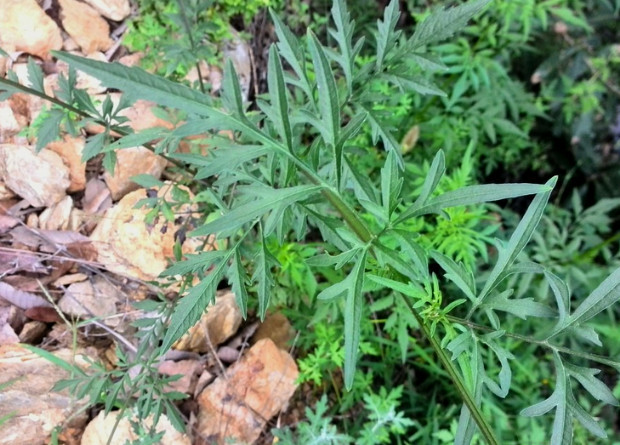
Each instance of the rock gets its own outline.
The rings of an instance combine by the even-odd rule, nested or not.
[[[233,30],[232,33],[234,37],[232,41],[227,43],[222,51],[225,59],[230,59],[234,66],[236,72],[238,76],[244,101],[248,101],[252,77],[251,51],[249,45],[244,41],[242,39],[237,32]]]
[[[157,127],[162,127],[166,129],[174,129],[174,124],[155,115],[153,109],[157,107],[155,103],[143,100],[137,100],[132,106],[122,110],[119,115],[126,117],[129,119],[128,125],[136,132],[147,129]]]
[[[4,181],[5,185],[18,195],[25,199],[32,207],[52,206],[65,197],[65,190],[70,186],[69,171],[57,154],[44,148],[37,155],[31,147],[9,144],[0,144],[0,180]],[[36,172],[36,174],[24,174],[24,172]]]
[[[99,12],[103,16],[114,21],[121,21],[130,15],[131,11],[129,0],[84,0]]]
[[[0,182],[0,201],[8,200],[12,198],[15,196],[13,192],[1,181]],[[3,206],[1,205],[0,205],[1,208]]]
[[[295,391],[298,372],[294,359],[286,352],[281,350],[269,339],[263,339],[250,348],[244,357],[228,369],[226,377],[219,377],[200,394],[197,400],[199,407],[197,429],[206,439],[207,444],[225,444],[230,438],[235,443],[253,443],[260,435],[267,422],[287,405],[288,401]]]
[[[32,321],[25,323],[19,335],[19,340],[21,343],[32,344],[38,344],[47,329],[46,323],[39,321]]]
[[[241,323],[242,319],[241,313],[236,303],[234,294],[230,291],[218,291],[214,305],[209,307],[198,322],[174,345],[174,349],[184,350],[202,353],[209,352],[223,342],[235,334]]]
[[[137,53],[128,54],[121,57],[116,61],[120,63],[121,64],[129,67],[138,66],[139,66],[139,64],[144,55],[142,52],[135,52]]]
[[[167,160],[160,156],[156,155],[149,150],[143,147],[134,147],[116,151],[117,159],[113,175],[106,171],[103,178],[111,192],[112,199],[116,201],[132,191],[136,190],[141,187],[130,179],[133,177],[142,174],[149,174],[159,179],[167,164]]]
[[[60,50],[63,44],[60,30],[56,24],[43,10],[38,4],[36,0],[2,0],[0,8],[0,47],[5,48],[11,47],[16,51],[22,51],[46,60],[50,57],[49,50]]]
[[[87,91],[89,95],[100,95],[106,91],[107,89],[98,79],[83,72],[78,70],[76,78],[76,88],[83,89]],[[58,72],[46,76],[45,81],[45,86],[46,92],[59,89],[58,80],[58,74],[63,73],[67,78],[69,70],[69,64],[63,61],[58,61],[56,65]],[[96,51],[87,55],[86,58],[97,61],[104,62],[108,61],[105,55],[102,52]],[[82,56],[82,54],[77,51],[76,55]]]
[[[69,373],[63,369],[17,345],[0,346],[0,384],[12,382],[0,392],[0,418],[14,413],[2,426],[2,435],[0,435],[0,445],[42,445],[50,443],[48,439],[53,428],[66,422],[71,414],[78,413],[78,409],[85,402],[75,400],[68,390],[58,393],[50,390],[61,379],[69,378]],[[73,352],[69,349],[62,349],[52,354],[68,362],[73,362]],[[86,413],[76,415],[67,427],[80,427],[86,423]],[[75,358],[78,366],[86,368],[86,362],[77,354]]]
[[[141,438],[134,432],[128,418],[124,417],[117,423],[117,418],[120,411],[114,411],[105,416],[105,412],[101,411],[98,416],[89,423],[84,431],[81,441],[81,445],[99,445],[132,443],[136,442]],[[191,445],[190,439],[187,435],[177,431],[172,425],[166,415],[162,413],[156,426],[156,430],[164,432],[163,436],[157,443],[161,445]],[[144,425],[149,428],[152,423],[152,418],[144,420]],[[110,442],[109,439],[112,433],[114,434]]]
[[[84,3],[79,2],[75,0],[59,0],[61,11],[60,16],[64,29],[75,41],[81,48],[85,54],[90,54],[96,51],[106,51],[113,45],[113,41],[109,38],[110,30],[108,23],[99,14],[96,10]]]
[[[98,261],[104,264],[107,269],[113,272],[148,281],[157,279],[159,275],[168,265],[168,259],[173,257],[174,234],[184,222],[179,220],[179,225],[167,222],[161,217],[157,223],[148,227],[143,220],[150,209],[135,209],[134,207],[139,200],[146,198],[146,192],[143,188],[126,195],[114,206],[106,211],[101,220],[91,235],[91,239],[98,250]],[[202,245],[203,240],[196,238],[188,238],[183,245],[183,253],[193,252]],[[196,209],[187,204],[180,207],[179,211],[181,215],[186,215]],[[169,196],[170,187],[164,187],[159,192],[159,197]]]
[[[62,159],[64,163],[69,169],[70,184],[67,190],[69,192],[74,192],[84,190],[86,183],[86,165],[82,160],[82,154],[86,140],[82,137],[73,137],[67,134],[63,136],[62,140],[52,142],[45,147],[58,154]]]
[[[260,324],[252,339],[253,344],[264,338],[270,338],[280,349],[287,350],[290,348],[290,342],[295,336],[295,332],[286,316],[279,312],[267,316],[262,324]]]
[[[84,211],[87,215],[105,211],[112,206],[112,201],[109,190],[103,181],[95,178],[91,178],[86,185],[82,205]]]
[[[46,230],[67,230],[70,222],[70,215],[73,208],[73,201],[70,196],[66,196],[56,204],[44,210],[39,216],[39,228]]]
[[[117,319],[109,319],[105,320],[105,316],[116,315],[116,304],[118,301],[118,291],[105,278],[97,276],[91,281],[78,282],[70,285],[66,290],[64,296],[58,301],[58,306],[62,311],[71,315],[80,316],[84,316],[88,318],[97,317],[104,318],[104,322],[109,325],[114,326],[119,323]]]
[[[166,392],[175,391],[188,394],[193,394],[198,378],[198,376],[204,368],[204,364],[196,360],[184,360],[176,361],[169,360],[161,362],[158,366],[158,371],[162,374],[169,376],[182,375],[181,378],[168,384],[165,390]]]
[[[13,111],[8,101],[4,101],[0,103],[0,143],[8,143],[12,142],[12,137],[20,131],[23,126],[18,122],[17,117]]]

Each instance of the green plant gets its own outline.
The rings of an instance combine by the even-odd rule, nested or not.
[[[226,65],[220,107],[207,95],[135,68],[98,62],[59,52],[56,56],[113,87],[185,112],[188,121],[168,133],[125,135],[113,144],[115,148],[164,138],[156,147],[175,161],[189,165],[197,180],[209,180],[201,201],[206,204],[204,221],[189,236],[214,236],[221,241],[222,250],[195,253],[172,265],[162,276],[183,276],[188,293],[179,301],[169,319],[161,346],[147,341],[154,357],[162,354],[195,323],[214,298],[217,287],[225,277],[230,281],[243,315],[247,316],[251,291],[256,293],[259,317],[265,317],[274,281],[274,252],[291,242],[320,239],[322,250],[313,260],[342,271],[344,279],[326,285],[316,297],[337,310],[344,320],[343,382],[346,389],[354,388],[362,334],[368,309],[367,295],[387,296],[382,311],[405,310],[410,313],[404,329],[416,327],[420,342],[427,342],[437,357],[441,376],[464,403],[454,436],[455,443],[470,443],[476,433],[489,444],[499,443],[490,419],[493,395],[504,400],[513,386],[511,362],[517,353],[508,349],[513,338],[541,349],[555,368],[555,388],[549,397],[521,412],[534,417],[555,410],[550,443],[571,443],[574,418],[593,434],[604,438],[605,432],[583,407],[583,400],[573,383],[577,382],[594,398],[608,404],[618,404],[608,387],[595,377],[597,370],[589,367],[591,362],[618,367],[617,362],[581,350],[573,341],[579,332],[593,332],[586,323],[620,299],[620,269],[615,271],[572,310],[570,290],[560,278],[536,263],[517,261],[541,219],[557,178],[542,185],[524,184],[465,185],[442,191],[439,186],[446,170],[443,151],[437,152],[418,191],[409,181],[401,151],[388,119],[373,106],[390,92],[379,93],[372,87],[379,81],[402,90],[422,94],[444,94],[420,73],[434,61],[423,48],[450,37],[491,1],[477,0],[429,15],[409,38],[395,28],[399,18],[396,0],[389,4],[375,34],[375,52],[372,63],[356,64],[365,42],[354,39],[354,26],[342,0],[337,0],[332,7],[334,48],[324,47],[310,30],[304,41],[296,37],[272,14],[279,43],[269,48],[268,94],[258,99],[258,110],[247,110],[232,63]],[[423,218],[429,226],[449,216],[450,209],[534,194],[528,208],[508,240],[497,242],[492,264],[480,275],[470,262],[458,262],[420,241],[410,221]],[[382,438],[412,425],[394,411],[399,389],[361,395],[376,410],[372,425],[380,425]],[[542,272],[555,297],[554,308],[530,298],[513,298],[513,288],[505,288],[509,275]],[[349,141],[365,126],[374,145],[382,146],[387,153],[376,177],[368,174]],[[216,132],[225,129],[233,130],[234,140],[221,139],[207,156],[174,153],[174,143],[184,137]],[[551,318],[544,331],[532,336],[506,330],[518,319]],[[43,93],[8,80],[0,80],[6,90]],[[272,237],[278,245],[275,249],[266,241]],[[328,424],[317,425],[334,435]],[[200,284],[190,286],[197,275]],[[283,61],[291,68],[284,72]]]

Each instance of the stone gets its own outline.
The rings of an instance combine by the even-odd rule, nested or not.
[[[167,360],[162,362],[157,366],[159,373],[168,376],[181,375],[181,378],[170,383],[166,386],[165,391],[168,392],[175,391],[188,394],[193,394],[199,375],[204,368],[204,364],[197,360],[183,360],[177,361]]]
[[[119,411],[112,411],[106,416],[103,410],[87,426],[84,431],[81,441],[81,445],[107,445],[108,443],[117,444],[133,443],[137,442],[141,439],[134,431],[128,418],[124,417],[117,423]],[[161,414],[155,430],[164,432],[162,437],[157,443],[160,445],[191,445],[191,440],[187,435],[180,432],[175,429],[165,414]],[[152,423],[152,418],[144,420],[144,426],[149,427]],[[108,440],[113,433],[112,441]]]
[[[0,182],[0,201],[8,200],[15,197],[15,195],[1,180]],[[0,207],[2,207],[1,204]]]
[[[9,144],[0,144],[0,179],[16,194],[22,197],[33,207],[48,207],[54,205],[65,197],[65,192],[70,185],[69,170],[64,164],[60,156],[49,150],[43,149],[37,155],[32,147]],[[34,174],[24,174],[24,172],[31,172]]]
[[[143,147],[133,147],[131,148],[116,150],[117,160],[113,174],[110,174],[107,170],[104,174],[104,180],[110,190],[111,194],[113,200],[118,200],[130,192],[141,187],[130,179],[139,174],[148,174],[153,176],[158,180],[167,165],[167,160],[160,156]]]
[[[238,76],[244,102],[248,100],[251,86],[252,74],[251,50],[248,44],[239,36],[238,32],[231,30],[233,36],[233,40],[228,42],[223,49],[222,52],[225,59],[230,59]],[[215,92],[215,84],[211,87]]]
[[[17,345],[0,346],[0,384],[12,382],[0,392],[0,418],[13,413],[2,426],[2,435],[0,435],[0,445],[42,445],[50,443],[50,434],[53,428],[61,425],[68,420],[71,414],[76,414],[67,427],[82,427],[86,422],[86,414],[78,410],[84,405],[84,401],[76,401],[68,389],[58,393],[50,390],[59,380],[69,378],[69,373],[45,359]],[[74,354],[70,349],[60,349],[52,354],[68,362],[73,362]],[[80,354],[75,354],[75,363],[84,369],[88,366]]]
[[[105,323],[111,326],[118,324],[118,319],[114,318],[105,320],[105,317],[117,314],[116,305],[118,301],[118,291],[103,277],[97,276],[92,281],[87,281],[79,282],[69,285],[64,294],[58,303],[58,307],[65,313],[77,316],[84,316],[88,318],[97,317],[103,318]]]
[[[290,342],[295,336],[295,332],[289,321],[285,315],[279,312],[267,315],[264,321],[259,326],[252,338],[253,343],[257,342],[264,338],[270,338],[280,349],[287,350],[290,348]]]
[[[48,144],[46,148],[58,154],[62,159],[64,163],[69,169],[69,174],[70,184],[67,190],[69,192],[77,192],[85,189],[86,183],[86,165],[82,160],[82,155],[85,144],[85,138],[80,136],[74,137],[67,134],[63,136],[62,140],[55,141]]]
[[[108,23],[101,17],[97,11],[87,4],[79,2],[75,0],[58,0],[61,8],[60,16],[64,29],[75,41],[80,47],[85,54],[90,54],[96,51],[106,51],[113,45],[113,41],[109,38],[110,30]]]
[[[87,91],[90,96],[99,95],[105,92],[107,89],[97,78],[78,70],[76,77],[76,88],[83,89]],[[63,73],[67,78],[69,70],[69,64],[63,61],[58,61],[56,67],[58,72],[46,76],[44,84],[46,91],[59,89],[58,80],[58,73],[59,73]],[[103,52],[95,51],[87,55],[86,58],[97,61],[103,62],[107,62],[108,60]],[[79,52],[73,53],[77,55],[82,56]]]
[[[235,296],[231,291],[218,291],[214,305],[209,307],[198,322],[174,345],[174,349],[203,353],[210,352],[237,332],[242,320],[242,315],[236,303]]]
[[[129,0],[84,0],[89,4],[103,16],[114,21],[121,21],[130,15],[131,11]]]
[[[63,199],[54,205],[44,210],[39,216],[39,228],[46,230],[67,230],[69,227],[70,219],[70,215],[73,208],[73,199],[69,196],[65,196]]]
[[[147,281],[156,280],[161,272],[169,265],[169,258],[173,258],[174,233],[183,226],[184,221],[178,221],[178,224],[166,222],[164,218],[160,218],[157,223],[147,226],[144,219],[149,210],[144,208],[138,209],[134,208],[137,202],[147,197],[144,188],[129,193],[125,196],[115,205],[106,211],[91,235],[91,239],[98,252],[98,259],[108,270],[125,276],[129,276]],[[199,238],[188,238],[181,247],[184,254],[193,252],[202,246],[203,240]],[[179,215],[186,215],[196,211],[195,207],[186,204],[178,208]],[[170,187],[164,186],[158,193],[159,198],[169,196]]]
[[[51,50],[60,50],[63,44],[60,29],[56,24],[44,11],[35,0],[2,0],[0,8],[0,47],[5,48],[11,47],[16,51],[21,51],[45,59],[49,59]]]
[[[18,133],[21,130],[22,126],[19,121],[18,123],[17,117],[13,111],[8,101],[2,101],[0,104],[0,143],[8,143],[12,142],[12,137]]]
[[[206,439],[206,443],[223,445],[232,439],[233,443],[254,443],[259,437],[267,422],[287,405],[297,386],[295,382],[298,376],[298,370],[294,360],[288,353],[280,349],[270,339],[262,339],[249,349],[243,358],[228,369],[225,377],[219,377],[200,394],[197,400],[199,406],[197,428],[198,432]]]

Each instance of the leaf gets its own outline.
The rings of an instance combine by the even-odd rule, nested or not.
[[[500,246],[499,251],[498,259],[477,299],[481,303],[495,286],[504,278],[504,274],[513,263],[530,239],[536,228],[542,216],[550,195],[552,187],[556,184],[557,177],[553,177],[543,186],[539,187],[543,189],[536,195],[522,219],[515,230],[506,246]]]
[[[600,370],[596,369],[581,367],[569,364],[566,364],[566,368],[571,376],[575,378],[582,386],[587,391],[592,395],[595,399],[614,406],[619,406],[618,400],[614,396],[611,390],[600,380],[593,376],[600,374]]]
[[[334,38],[338,44],[341,54],[336,59],[341,66],[344,73],[348,91],[352,91],[354,61],[356,56],[352,44],[352,40],[355,22],[350,20],[350,15],[346,9],[345,1],[341,0],[334,0],[331,10],[332,16],[336,27],[335,31],[330,28],[330,33]]]
[[[208,305],[214,300],[217,287],[229,260],[235,254],[236,247],[225,253],[218,266],[196,285],[176,305],[170,319],[170,322],[161,346],[161,351],[166,351],[170,349],[174,343],[182,337],[201,317]]]
[[[237,206],[225,214],[214,221],[204,225],[191,232],[189,236],[202,236],[212,234],[216,234],[224,230],[230,231],[238,228],[246,223],[254,220],[264,215],[278,205],[289,205],[295,202],[306,199],[321,190],[321,186],[304,186],[306,185],[280,189],[272,189],[265,193],[259,198],[251,202]]]
[[[379,276],[372,274],[368,274],[367,277],[372,281],[380,285],[393,290],[402,294],[410,297],[416,299],[426,298],[426,292],[420,287],[412,284],[414,283],[407,284],[384,277]]]
[[[345,354],[344,363],[344,381],[346,389],[350,391],[353,385],[359,347],[361,332],[361,320],[363,301],[363,292],[365,268],[367,252],[365,249],[361,254],[356,263],[348,278],[349,283],[345,308],[344,319]]]
[[[441,195],[431,199],[425,204],[416,209],[415,204],[401,214],[394,223],[397,224],[413,217],[431,213],[437,213],[441,210],[446,208],[467,205],[477,204],[539,193],[549,192],[553,188],[550,184],[555,184],[556,178],[554,178],[544,185],[530,184],[491,184],[470,186],[447,192]]]
[[[457,263],[450,258],[436,251],[431,251],[430,255],[442,268],[446,272],[445,277],[454,283],[471,301],[475,301],[475,293],[476,293],[474,277],[471,271],[468,272],[462,263]]]
[[[446,97],[446,94],[432,83],[420,76],[408,77],[403,75],[389,74],[384,74],[379,77],[392,83],[400,88],[404,92],[415,92],[421,95],[434,95],[442,97]]]
[[[202,179],[207,178],[221,174],[224,170],[234,170],[240,165],[270,153],[270,149],[263,146],[250,146],[238,145],[231,148],[219,148],[206,156],[198,155],[182,155],[172,156],[173,158],[196,164],[186,156],[195,156],[194,161],[203,163],[204,167],[200,168],[196,174],[195,179]]]
[[[414,208],[418,208],[425,204],[438,185],[445,172],[445,156],[443,150],[439,150],[436,154],[429,170],[426,176],[419,195],[412,207]]]
[[[283,68],[278,54],[274,45],[272,45],[269,50],[268,73],[267,78],[268,82],[269,92],[274,108],[277,112],[277,119],[274,123],[285,143],[289,151],[293,152],[292,130],[289,118],[289,108],[283,74]]]
[[[41,69],[34,61],[30,56],[28,59],[27,67],[28,79],[30,83],[31,87],[39,92],[45,92],[44,87],[44,77],[43,73]]]
[[[322,136],[326,144],[330,145],[334,151],[334,155],[336,163],[336,174],[338,187],[341,183],[342,167],[342,146],[338,146],[340,126],[340,111],[338,93],[334,76],[326,56],[323,48],[315,35],[308,28],[309,49],[312,57],[316,78],[318,94],[318,104],[323,125],[321,131]]]
[[[340,297],[348,291],[350,282],[348,277],[343,280],[332,285],[326,288],[318,294],[317,299],[326,301],[327,300],[331,300]]]
[[[242,263],[239,249],[235,249],[232,262],[228,272],[229,279],[229,283],[232,287],[232,291],[235,295],[236,302],[241,312],[242,318],[247,319],[247,304],[249,297],[246,285],[247,279],[247,275]]]
[[[74,364],[70,363],[63,359],[43,349],[27,344],[21,344],[21,347],[30,351],[35,354],[36,354],[68,372],[72,375],[77,374],[81,376],[86,376],[86,373],[78,366]]]
[[[366,112],[366,117],[369,124],[370,124],[373,143],[376,143],[380,138],[386,151],[395,151],[398,156],[399,164],[401,167],[405,165],[402,157],[400,144],[395,139],[391,130],[387,128],[381,123],[376,114],[371,108],[362,107]]]
[[[36,151],[38,152],[44,148],[50,143],[60,138],[61,123],[65,116],[64,111],[57,109],[51,109],[39,127],[37,133]]]
[[[147,174],[136,175],[131,177],[130,180],[135,183],[142,187],[147,188],[151,188],[153,187],[158,188],[163,186],[165,183],[157,179],[153,175]]]
[[[388,53],[392,50],[399,38],[401,33],[400,31],[396,31],[396,27],[400,16],[399,5],[399,0],[391,0],[388,6],[385,8],[384,13],[383,21],[379,20],[377,22],[377,32],[375,33],[376,47],[376,52],[375,71],[379,73],[382,72],[384,61]]]
[[[441,9],[435,11],[421,23],[417,25],[414,34],[407,43],[406,47],[408,51],[414,50],[423,46],[446,39],[465,26],[467,22],[476,14],[484,8],[492,0],[475,0],[459,6],[445,10]]]
[[[618,268],[597,287],[579,306],[567,319],[565,323],[561,327],[561,331],[571,326],[580,324],[585,322],[617,302],[620,298],[620,268]]]
[[[558,326],[564,324],[567,317],[570,312],[570,296],[568,287],[564,281],[549,271],[545,271],[545,276],[552,290],[556,300],[559,315],[558,318]]]
[[[216,111],[209,96],[181,84],[150,74],[138,67],[128,67],[115,63],[102,62],[61,52],[53,51],[54,57],[66,62],[71,66],[84,72],[98,79],[106,86],[124,91],[133,98],[139,98],[151,101],[164,106],[181,109],[187,112],[206,116]]]
[[[239,79],[231,59],[229,58],[226,62],[222,84],[222,92],[221,94],[222,102],[226,109],[232,112],[235,117],[249,126],[253,126],[253,124],[249,121],[245,115],[243,103],[243,98]]]
[[[398,167],[397,158],[393,151],[390,151],[387,157],[384,165],[381,170],[381,186],[383,209],[388,218],[389,218],[399,202],[399,199],[403,183],[403,178],[400,176]]]
[[[191,254],[187,255],[187,260],[176,262],[165,270],[160,273],[160,277],[168,277],[180,275],[186,276],[185,275],[202,273],[212,266],[212,265],[228,255],[228,251],[217,250],[207,251],[196,254]]]
[[[271,266],[278,264],[277,260],[267,248],[264,236],[261,229],[261,242],[256,259],[255,270],[251,280],[257,283],[257,289],[259,308],[258,310],[261,321],[264,321],[269,304],[271,293],[274,286],[274,282],[271,270]]]

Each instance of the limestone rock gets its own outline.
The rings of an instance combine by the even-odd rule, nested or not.
[[[235,334],[241,323],[242,319],[241,313],[236,303],[234,294],[230,291],[218,291],[214,305],[209,307],[198,322],[174,345],[174,349],[184,350],[202,353],[210,352],[211,348],[209,344],[214,348]]]
[[[25,199],[32,207],[52,206],[64,198],[66,190],[70,184],[68,169],[57,154],[44,148],[37,155],[31,147],[9,144],[0,144],[0,180],[4,181],[5,185],[18,195]],[[24,172],[32,172],[32,174],[24,174]]]
[[[207,443],[225,445],[227,439],[232,439],[234,443],[253,443],[259,436],[268,421],[286,406],[295,389],[298,370],[294,360],[287,352],[280,350],[270,339],[263,339],[250,348],[244,357],[228,369],[226,378],[219,377],[201,393],[198,399],[199,408],[197,428],[200,433],[207,438]]]
[[[85,144],[85,139],[82,137],[73,137],[69,135],[65,135],[62,140],[56,141],[47,145],[46,148],[58,154],[62,159],[64,163],[69,169],[70,184],[67,190],[69,192],[74,192],[84,190],[86,183],[86,173],[85,171],[86,165],[82,160],[82,154]]]
[[[134,147],[116,151],[117,161],[113,175],[106,171],[104,175],[104,179],[111,193],[113,200],[118,200],[128,193],[141,187],[130,179],[133,177],[142,174],[149,174],[159,179],[167,164],[166,159],[153,153],[149,150],[143,147]]]
[[[91,281],[85,281],[72,284],[66,289],[65,294],[58,302],[59,308],[64,312],[72,315],[89,317],[104,317],[116,314],[117,290],[108,281],[101,277],[96,277]],[[107,325],[115,325],[119,321],[116,319],[103,320]]]
[[[0,5],[0,47],[6,48],[10,47],[17,51],[23,51],[29,54],[45,59],[49,58],[49,50],[60,50],[62,46],[62,39],[60,30],[56,24],[43,10],[35,0],[1,0]]]
[[[8,101],[0,102],[0,143],[5,143],[12,142],[12,137],[20,131],[22,127],[18,121],[16,116],[11,107]]]
[[[59,0],[61,11],[61,20],[65,30],[75,41],[86,55],[97,51],[106,51],[112,46],[113,42],[110,38],[110,29],[108,23],[101,17],[97,11],[88,5],[74,0]]]
[[[110,443],[116,444],[133,443],[141,438],[133,431],[130,421],[125,416],[116,424],[119,411],[114,411],[105,417],[105,412],[101,411],[98,416],[89,423],[84,431],[81,441],[81,445],[106,445]],[[191,445],[191,441],[187,435],[177,431],[172,425],[166,416],[162,413],[156,427],[157,431],[162,431],[165,433],[158,443],[162,445]],[[146,426],[152,425],[152,420],[148,419],[144,421]],[[110,435],[114,432],[111,442],[108,442]]]
[[[48,361],[17,345],[0,346],[0,384],[13,381],[0,392],[0,419],[11,413],[15,413],[2,426],[2,433],[0,437],[0,445],[41,445],[48,444],[51,430],[67,420],[72,411],[81,406],[84,402],[77,402],[77,407],[73,397],[67,390],[59,393],[50,390],[58,381],[69,377],[69,373]],[[73,356],[72,350],[64,349],[53,354],[71,363]],[[72,420],[70,427],[81,427],[86,421],[86,414],[81,414]],[[85,368],[87,364],[77,355],[77,364]]]
[[[279,312],[278,313],[270,314],[265,318],[264,322],[260,324],[252,339],[253,342],[257,342],[264,338],[269,338],[281,349],[288,350],[290,346],[289,342],[295,337],[295,332],[286,316]]]
[[[98,250],[98,261],[104,264],[107,269],[122,275],[127,275],[144,280],[156,280],[158,276],[168,265],[168,259],[173,257],[174,234],[180,227],[161,218],[157,223],[147,227],[144,219],[149,209],[134,209],[135,204],[140,200],[146,198],[146,192],[143,188],[125,195],[115,206],[108,209],[91,235],[91,239]],[[183,253],[193,252],[202,245],[202,240],[198,238],[188,238],[183,245]],[[195,210],[189,205],[185,205],[180,208],[181,214],[188,214]],[[170,191],[169,187],[164,187],[159,193],[160,198],[166,196]]]
[[[204,364],[197,360],[183,360],[177,361],[167,360],[162,362],[157,366],[159,373],[169,376],[182,375],[181,378],[170,383],[166,386],[166,391],[175,391],[188,394],[193,394],[199,375],[204,368]]]
[[[115,21],[121,21],[130,15],[131,11],[129,0],[84,0],[99,12],[102,16]]]
[[[69,196],[65,196],[63,199],[54,205],[44,210],[39,216],[39,228],[46,230],[67,230],[69,227],[71,212],[73,208],[73,199]]]

